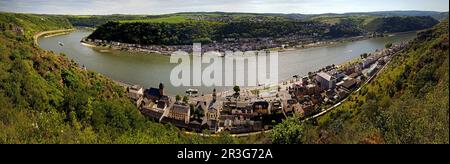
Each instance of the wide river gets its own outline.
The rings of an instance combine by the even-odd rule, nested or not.
[[[93,31],[83,30],[78,30],[68,34],[45,38],[43,37],[39,39],[39,44],[41,48],[52,51],[56,53],[65,53],[69,59],[72,59],[80,65],[85,65],[87,69],[101,73],[115,80],[130,84],[138,84],[145,87],[157,87],[161,81],[165,84],[166,91],[169,95],[182,94],[189,88],[197,89],[202,93],[210,93],[213,87],[174,87],[170,81],[170,74],[172,70],[177,64],[170,63],[170,57],[161,55],[151,54],[135,53],[120,51],[106,51],[84,46],[80,44],[80,40],[84,37],[88,36]],[[284,80],[290,78],[294,75],[299,75],[303,76],[310,72],[315,71],[328,65],[335,64],[341,64],[358,57],[363,53],[375,52],[375,50],[384,48],[386,43],[396,43],[413,39],[417,34],[414,32],[398,34],[389,37],[377,38],[352,42],[341,43],[327,46],[312,48],[280,52],[279,59],[279,80]],[[230,89],[230,87],[215,87],[219,91]],[[59,42],[64,43],[64,46],[60,46]],[[203,68],[208,66],[204,64]]]

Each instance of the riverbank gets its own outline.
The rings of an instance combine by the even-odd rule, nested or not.
[[[145,45],[131,44],[116,42],[110,42],[98,40],[93,40],[85,38],[81,40],[82,45],[93,48],[104,49],[109,49],[134,53],[158,54],[159,55],[170,56],[174,52],[180,50],[188,52],[192,52],[192,45],[175,45],[171,46],[163,45]],[[360,41],[377,38],[390,37],[407,33],[416,32],[414,31],[408,31],[406,32],[390,33],[374,35],[372,34],[363,35],[359,36],[330,39],[313,42],[309,42],[304,44],[300,44],[293,46],[285,46],[285,45],[265,49],[255,50],[251,51],[271,51],[286,52],[306,49],[310,48],[314,48],[323,47],[346,43]],[[208,44],[206,45],[202,45],[202,49],[203,53],[210,51],[215,51],[214,47],[217,47],[217,45]],[[232,50],[237,48],[232,44],[229,46],[224,46],[228,49]],[[216,43],[219,45],[226,45],[230,43]],[[246,45],[247,43],[243,44]],[[242,46],[245,47],[249,46]]]
[[[282,42],[274,42],[270,41],[270,44],[262,43],[258,42],[243,42],[239,41],[233,42],[224,42],[209,44],[202,44],[202,53],[213,51],[225,52],[229,50],[232,51],[243,51],[241,52],[250,51],[274,51],[283,52],[299,50],[303,49],[327,46],[343,43],[350,42],[358,41],[375,38],[387,36],[383,34],[379,35],[369,34],[364,35],[351,37],[346,37],[330,39],[320,39],[316,38],[301,42],[297,42],[296,45],[291,45],[295,43],[289,43],[290,45],[283,44]],[[133,44],[102,40],[94,39],[83,38],[80,42],[84,45],[89,47],[93,47],[101,49],[110,49],[131,52],[140,52],[170,56],[173,52],[178,51],[192,52],[193,45],[149,45]],[[264,44],[264,46],[259,45]]]
[[[69,34],[67,33],[77,30],[73,28],[71,29],[67,29],[53,30],[40,32],[34,35],[33,38],[34,44],[37,46],[39,46],[38,41],[39,38],[44,36],[51,37],[60,35]]]

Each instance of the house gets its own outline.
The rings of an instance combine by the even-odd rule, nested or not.
[[[206,111],[208,110],[208,103],[205,101],[198,101],[195,106],[196,111],[197,110]]]
[[[357,81],[354,79],[350,79],[345,81],[344,81],[341,86],[342,86],[343,89],[349,92],[355,88],[356,88],[357,84]]]
[[[280,100],[276,100],[272,102],[271,103],[271,113],[275,113],[281,111],[282,111],[283,106],[281,101]]]
[[[148,117],[157,121],[161,121],[161,119],[163,115],[165,110],[167,109],[168,105],[166,102],[167,101],[159,101],[156,103],[153,102],[147,98],[144,98],[142,105],[141,112],[144,116]]]
[[[306,93],[307,95],[316,94],[320,92],[320,87],[314,84],[309,84],[305,86],[306,90]]]
[[[220,118],[219,124],[221,127],[230,128],[233,126],[233,120],[235,118],[231,115],[221,115]]]
[[[266,114],[270,114],[269,107],[269,103],[266,101],[257,101],[253,103],[253,111],[254,111],[259,114],[262,115]]]
[[[355,79],[361,75],[361,73],[360,72],[356,72],[351,74],[350,73],[349,77]]]
[[[320,86],[321,89],[323,90],[334,89],[336,85],[336,78],[324,72],[319,72],[321,73],[317,73],[316,78],[316,80]]]
[[[309,116],[313,114],[314,114],[315,110],[315,106],[312,102],[309,102],[302,104],[302,108],[304,116]]]
[[[289,116],[291,116],[295,113],[298,113],[301,108],[301,106],[296,99],[291,99],[287,100],[287,105],[284,109],[285,113]]]
[[[142,87],[137,85],[135,85],[128,88],[128,97],[132,99],[137,107],[139,107],[141,104],[143,100],[144,91]]]
[[[334,77],[334,78],[339,80],[340,79],[344,78],[345,76],[342,72],[337,70],[338,69],[334,69],[332,70],[327,72],[327,74],[328,74]]]
[[[372,65],[368,70],[366,76],[370,77],[371,76],[372,76],[377,72],[378,68],[378,64],[376,63]]]
[[[178,103],[174,103],[169,109],[169,115],[168,113],[167,117],[178,121],[184,121],[185,124],[189,124],[190,120],[190,110],[189,106],[188,106],[184,104]]]
[[[215,101],[213,101],[209,106],[207,112],[208,110],[207,116],[208,118],[206,119],[211,120],[218,120],[220,116],[220,114],[219,103],[218,103]]]
[[[251,109],[251,106],[249,102],[243,101],[241,102],[237,102],[236,105],[236,109],[241,110],[247,110]]]
[[[338,91],[337,95],[339,99],[343,99],[349,95],[349,92],[343,89],[342,89],[338,90]]]

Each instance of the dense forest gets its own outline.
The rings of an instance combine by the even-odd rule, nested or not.
[[[102,75],[97,73],[80,69],[78,65],[66,58],[64,54],[58,55],[41,49],[34,45],[32,38],[35,33],[48,30],[73,28],[66,19],[54,16],[0,13],[0,130],[0,143],[232,143],[241,142],[225,134],[217,138],[206,138],[195,135],[188,135],[174,126],[161,124],[150,121],[143,117],[138,110],[126,96],[125,89]],[[245,142],[256,142],[254,138]]]
[[[272,38],[295,37],[308,38],[308,37],[325,38],[333,38],[357,36],[361,35],[367,32],[400,32],[418,30],[429,28],[438,23],[438,21],[431,17],[383,17],[374,19],[369,23],[361,21],[354,21],[358,19],[341,19],[337,22],[332,24],[326,23],[319,21],[294,21],[290,20],[264,21],[237,21],[231,22],[209,21],[193,21],[173,22],[169,23],[165,22],[110,22],[98,27],[88,38],[137,44],[157,45],[161,44],[166,45],[180,45],[191,44],[195,42],[209,43],[213,41],[221,42],[226,38],[263,38],[267,37]]]
[[[365,26],[364,28],[371,32],[386,33],[402,32],[407,31],[411,31],[419,29],[424,29],[429,28],[438,23],[440,22],[431,17],[425,16],[427,17],[395,17],[377,18],[372,21],[366,25]]]
[[[331,112],[314,120],[302,122],[297,118],[291,118],[276,126],[271,134],[272,143],[354,143],[377,144],[381,143],[398,144],[423,143],[449,143],[449,40],[448,21],[444,21],[430,30],[420,32],[415,40],[403,51],[394,57],[386,69],[370,83],[364,87],[358,92],[350,96],[349,100]]]
[[[214,40],[221,41],[226,38],[247,38],[270,37],[278,37],[298,35],[310,35],[314,33],[320,34],[324,34],[326,28],[324,24],[309,22],[295,22],[291,21],[269,22],[233,22],[229,23],[207,22],[203,22],[164,23],[143,23],[139,22],[131,23],[126,23],[110,22],[101,26],[88,37],[92,39],[110,40],[128,43],[149,44],[180,45],[196,42],[209,43]]]

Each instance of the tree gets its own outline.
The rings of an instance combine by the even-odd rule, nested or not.
[[[391,43],[387,43],[385,46],[385,48],[391,48],[393,44]]]
[[[180,95],[176,95],[175,99],[176,97],[176,102],[179,102],[181,100],[181,96]]]
[[[272,143],[277,144],[301,144],[302,142],[303,135],[304,131],[304,127],[303,123],[301,123],[299,119],[297,116],[289,118],[288,119],[277,125],[276,125],[270,133],[270,137],[272,141]]]
[[[183,103],[188,104],[189,98],[186,96],[184,96],[183,99]]]
[[[364,53],[360,55],[362,59],[364,59],[368,57],[368,54],[366,53]]]
[[[234,86],[233,89],[236,94],[239,94],[240,90],[240,87],[238,86]]]

